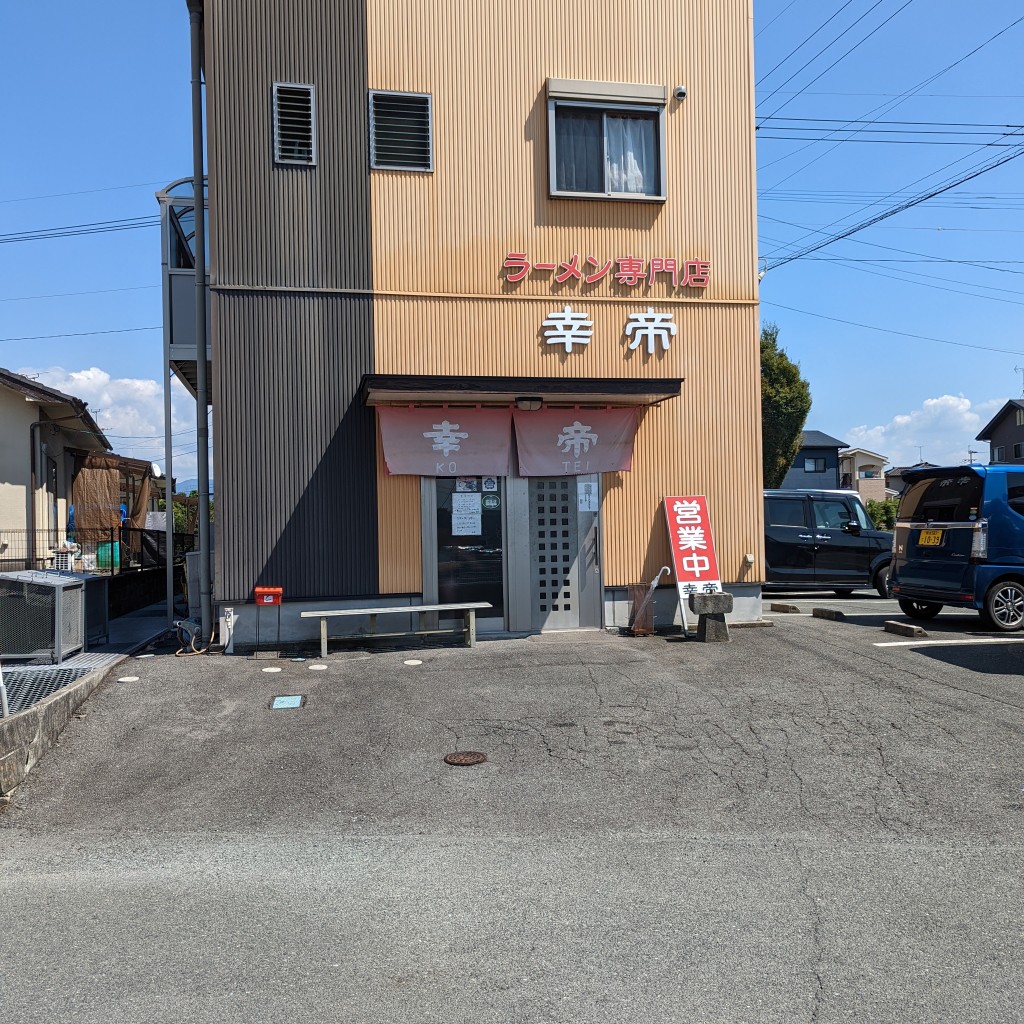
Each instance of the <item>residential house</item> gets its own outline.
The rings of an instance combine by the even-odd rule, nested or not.
[[[911,466],[901,467],[890,467],[885,474],[886,488],[889,496],[899,496],[906,485],[903,476],[909,470],[938,468],[933,463],[922,461]]]
[[[0,447],[0,570],[52,565],[52,550],[64,543],[76,478],[90,457],[110,451],[111,446],[83,401],[8,370],[0,369],[0,435],[5,441]]]
[[[822,432],[813,430],[803,432],[801,438],[801,446],[793,465],[785,477],[781,486],[787,489],[838,489],[840,484],[839,450],[848,447],[846,443]]]
[[[998,464],[1013,463],[1024,463],[1024,398],[1008,400],[977,436],[976,439],[989,442],[990,448],[989,462]]]
[[[839,451],[840,488],[856,490],[864,500],[883,501],[887,497],[885,467],[887,459],[884,455],[861,448],[854,447]]]

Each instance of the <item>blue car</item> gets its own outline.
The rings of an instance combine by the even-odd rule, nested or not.
[[[916,619],[931,619],[944,607],[977,609],[990,628],[1011,633],[1024,627],[1024,465],[959,466],[905,471],[906,488],[901,496],[894,535],[890,586],[906,615]]]

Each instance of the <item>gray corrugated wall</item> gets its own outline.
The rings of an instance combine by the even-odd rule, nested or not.
[[[216,414],[217,600],[239,601],[250,597],[253,585],[280,585],[289,599],[369,595],[377,592],[377,523],[375,473],[375,427],[371,411],[354,398],[359,382],[372,357],[372,302],[367,298],[234,294],[216,296],[214,358],[218,367]]]
[[[365,2],[325,4],[317,0],[206,0],[206,41],[214,403],[214,460],[216,507],[216,600],[238,601],[250,598],[254,584],[281,585],[290,599],[374,594],[377,590],[375,438],[372,414],[354,400],[362,375],[373,370],[372,302],[365,293],[372,284],[366,109],[367,70]],[[316,86],[317,165],[309,169],[273,165],[272,86],[275,81],[308,83]],[[339,290],[342,294],[313,294],[316,289]]]

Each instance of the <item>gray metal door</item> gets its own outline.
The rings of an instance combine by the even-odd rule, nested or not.
[[[554,630],[600,627],[602,609],[598,527],[599,479],[596,475],[587,477],[530,478],[528,482],[530,548],[531,625],[533,629]]]

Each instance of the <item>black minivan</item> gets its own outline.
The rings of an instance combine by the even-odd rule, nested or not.
[[[1020,465],[970,465],[905,471],[906,488],[900,498],[893,553],[892,591],[906,615],[919,619],[933,618],[944,606],[977,609],[992,628],[1008,632],[1024,629],[1024,466]]]
[[[766,589],[831,590],[843,597],[857,589],[874,589],[883,597],[888,596],[888,582],[893,536],[890,532],[876,529],[857,492],[833,490],[764,490]]]

